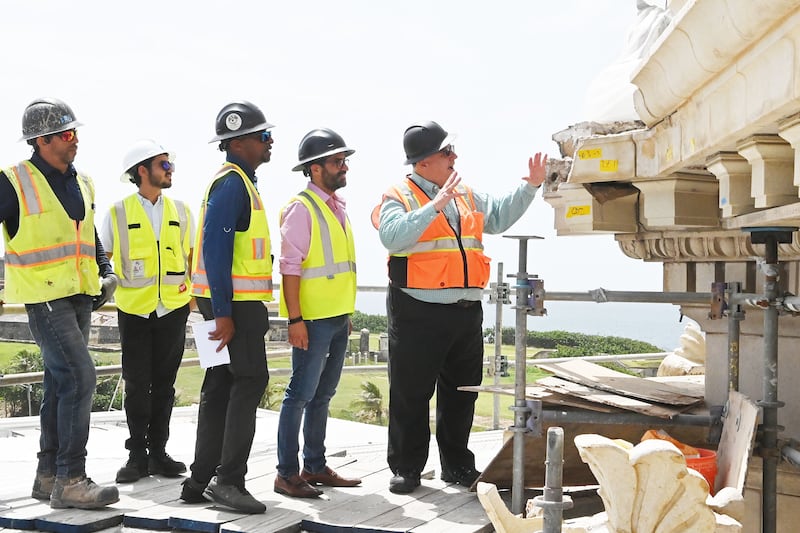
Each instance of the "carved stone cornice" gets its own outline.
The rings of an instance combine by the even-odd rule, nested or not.
[[[753,245],[748,234],[741,231],[711,231],[709,232],[653,232],[630,234],[616,234],[615,238],[624,254],[631,258],[655,262],[668,262],[751,261],[764,255],[764,245]],[[792,243],[779,245],[778,252],[781,260],[800,260],[800,243],[795,232]]]

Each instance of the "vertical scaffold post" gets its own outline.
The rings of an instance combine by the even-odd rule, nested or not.
[[[519,514],[523,512],[524,506],[524,469],[525,435],[527,431],[527,420],[530,410],[526,401],[526,365],[527,343],[527,317],[530,306],[530,298],[532,290],[527,271],[527,245],[529,239],[542,239],[537,236],[505,236],[508,238],[517,239],[519,246],[518,271],[516,275],[516,300],[514,308],[516,312],[515,333],[515,402],[512,408],[514,412],[513,441],[512,493],[511,508],[512,513]]]
[[[791,243],[793,234],[797,227],[754,227],[742,229],[750,233],[752,244],[765,244],[764,261],[761,266],[764,274],[764,297],[765,301],[763,333],[764,353],[762,384],[762,400],[758,403],[762,409],[762,418],[760,446],[763,464],[762,485],[762,533],[777,533],[777,468],[780,456],[778,445],[778,433],[782,429],[778,424],[778,409],[784,405],[778,398],[778,349],[779,285],[778,243]]]

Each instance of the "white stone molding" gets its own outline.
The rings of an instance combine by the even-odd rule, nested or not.
[[[654,232],[614,235],[623,253],[629,257],[646,261],[672,262],[713,261],[750,261],[763,256],[763,245],[753,245],[748,234],[741,231],[730,230],[726,231],[691,232]],[[800,259],[800,245],[796,232],[792,243],[778,245],[779,257],[783,260]]]
[[[752,166],[751,193],[756,208],[768,208],[798,201],[798,189],[794,182],[794,151],[789,143],[777,135],[753,135],[737,143],[737,150]]]
[[[650,127],[680,107],[702,86],[728,66],[739,55],[760,38],[776,24],[798,9],[797,2],[790,0],[688,0],[674,17],[670,25],[653,45],[650,53],[632,73],[632,82],[638,87],[634,94],[634,106],[641,119]],[[714,31],[709,31],[709,21],[714,21]]]
[[[747,160],[735,152],[718,152],[706,160],[706,168],[715,175],[719,182],[719,206],[722,212],[722,216],[726,218],[755,211],[754,201],[751,195],[751,166]]]
[[[800,148],[800,113],[797,113],[778,122],[779,134],[783,139],[789,142],[794,152],[794,167],[793,184],[800,187],[800,150],[797,149]]]
[[[641,222],[647,230],[674,229],[710,228],[719,227],[718,191],[719,183],[712,175],[676,173],[662,178],[637,181],[633,184],[642,192],[641,207]]]

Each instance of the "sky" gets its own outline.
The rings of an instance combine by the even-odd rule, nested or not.
[[[527,172],[527,158],[539,151],[559,157],[551,135],[591,115],[584,107],[590,82],[625,51],[626,34],[636,18],[636,0],[502,0],[491,4],[469,0],[349,0],[186,2],[139,0],[135,2],[4,0],[2,9],[4,44],[0,62],[7,77],[0,100],[0,163],[5,167],[30,156],[30,148],[20,139],[22,110],[35,98],[52,95],[67,102],[83,125],[75,165],[95,180],[98,226],[112,203],[136,191],[132,185],[119,182],[125,150],[139,138],[153,138],[178,155],[169,196],[187,201],[197,215],[205,187],[225,157],[210,140],[217,112],[230,101],[245,99],[257,104],[275,126],[272,160],[258,169],[258,186],[266,206],[276,256],[279,252],[278,212],[292,196],[306,186],[301,173],[293,173],[299,140],[311,129],[329,127],[341,134],[356,153],[350,158],[347,187],[338,191],[346,200],[357,245],[359,285],[386,284],[385,251],[368,217],[386,189],[410,171],[403,163],[402,135],[407,126],[422,120],[434,120],[456,135],[457,169],[464,182],[477,190],[499,195],[516,187]],[[547,290],[661,290],[662,265],[626,258],[611,236],[555,237],[553,210],[539,194],[529,210],[506,234],[544,236],[544,240],[529,243],[528,270],[544,279]],[[517,242],[500,236],[486,236],[486,253],[509,274],[518,270]]]

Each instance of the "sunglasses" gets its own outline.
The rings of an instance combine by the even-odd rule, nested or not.
[[[159,165],[163,170],[167,172],[174,171],[175,169],[175,165],[173,162],[166,160],[162,160],[159,164]]]
[[[454,152],[454,146],[452,145],[447,145],[447,146],[439,151],[446,157],[450,157]]]
[[[253,135],[254,138],[259,138],[260,142],[265,143],[269,141],[272,137],[272,133],[269,131],[264,131]]]
[[[54,135],[57,136],[64,142],[71,142],[76,139],[77,135],[77,131],[75,129],[72,129],[57,133]]]
[[[347,164],[348,164],[349,160],[348,158],[338,158],[330,160],[329,160],[337,169],[341,169]]]

